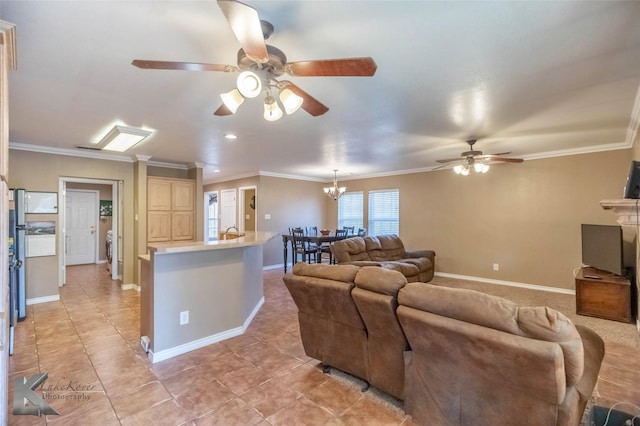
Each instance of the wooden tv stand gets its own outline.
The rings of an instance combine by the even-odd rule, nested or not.
[[[576,278],[576,313],[578,314],[619,321],[624,322],[633,322],[632,303],[632,287],[629,279],[627,278],[589,267],[581,268]]]

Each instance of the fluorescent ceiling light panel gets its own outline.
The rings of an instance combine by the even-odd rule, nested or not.
[[[152,134],[152,131],[118,125],[115,125],[97,145],[100,149],[120,152],[124,152],[131,148]]]

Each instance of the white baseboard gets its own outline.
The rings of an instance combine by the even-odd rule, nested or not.
[[[54,295],[35,298],[29,299],[26,300],[26,305],[33,305],[37,304],[50,302],[55,301],[59,301],[60,299],[59,293],[58,295]]]
[[[524,283],[492,279],[488,278],[469,276],[440,272],[436,272],[435,275],[444,277],[471,281],[482,282],[499,285],[524,288],[528,289],[558,293],[571,295],[575,295],[575,290],[571,289],[567,289]]]
[[[140,291],[140,287],[138,285],[134,283],[129,283],[131,284],[122,284],[121,287],[122,290],[135,290],[139,292]]]
[[[274,264],[276,265],[271,265],[263,266],[263,271],[277,269],[282,269],[284,268],[284,264]],[[288,268],[289,270],[291,266],[288,263]]]
[[[237,336],[242,335],[246,330],[263,304],[265,300],[263,296],[256,305],[242,326],[231,329],[184,344],[168,349],[157,352],[149,351],[148,357],[152,363],[156,363],[203,347]]]

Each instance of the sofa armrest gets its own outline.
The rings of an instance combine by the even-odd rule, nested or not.
[[[426,257],[432,260],[432,262],[435,257],[435,251],[431,250],[408,250],[410,251],[406,251],[405,256],[407,258],[415,258]]]

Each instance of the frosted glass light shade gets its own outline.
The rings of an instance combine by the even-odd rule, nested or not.
[[[268,121],[277,121],[283,116],[283,112],[278,105],[275,98],[271,96],[266,96],[264,103],[264,118]]]
[[[280,93],[279,97],[282,103],[287,114],[291,114],[298,110],[301,106],[303,102],[303,98],[297,95],[287,88],[284,88]]]
[[[250,71],[244,71],[238,76],[237,81],[237,87],[240,92],[244,97],[249,98],[254,98],[260,94],[262,90],[262,83],[258,75]]]
[[[240,105],[244,102],[245,98],[242,95],[238,89],[234,89],[229,92],[221,94],[220,96],[223,102],[228,109],[233,113],[235,113]]]

